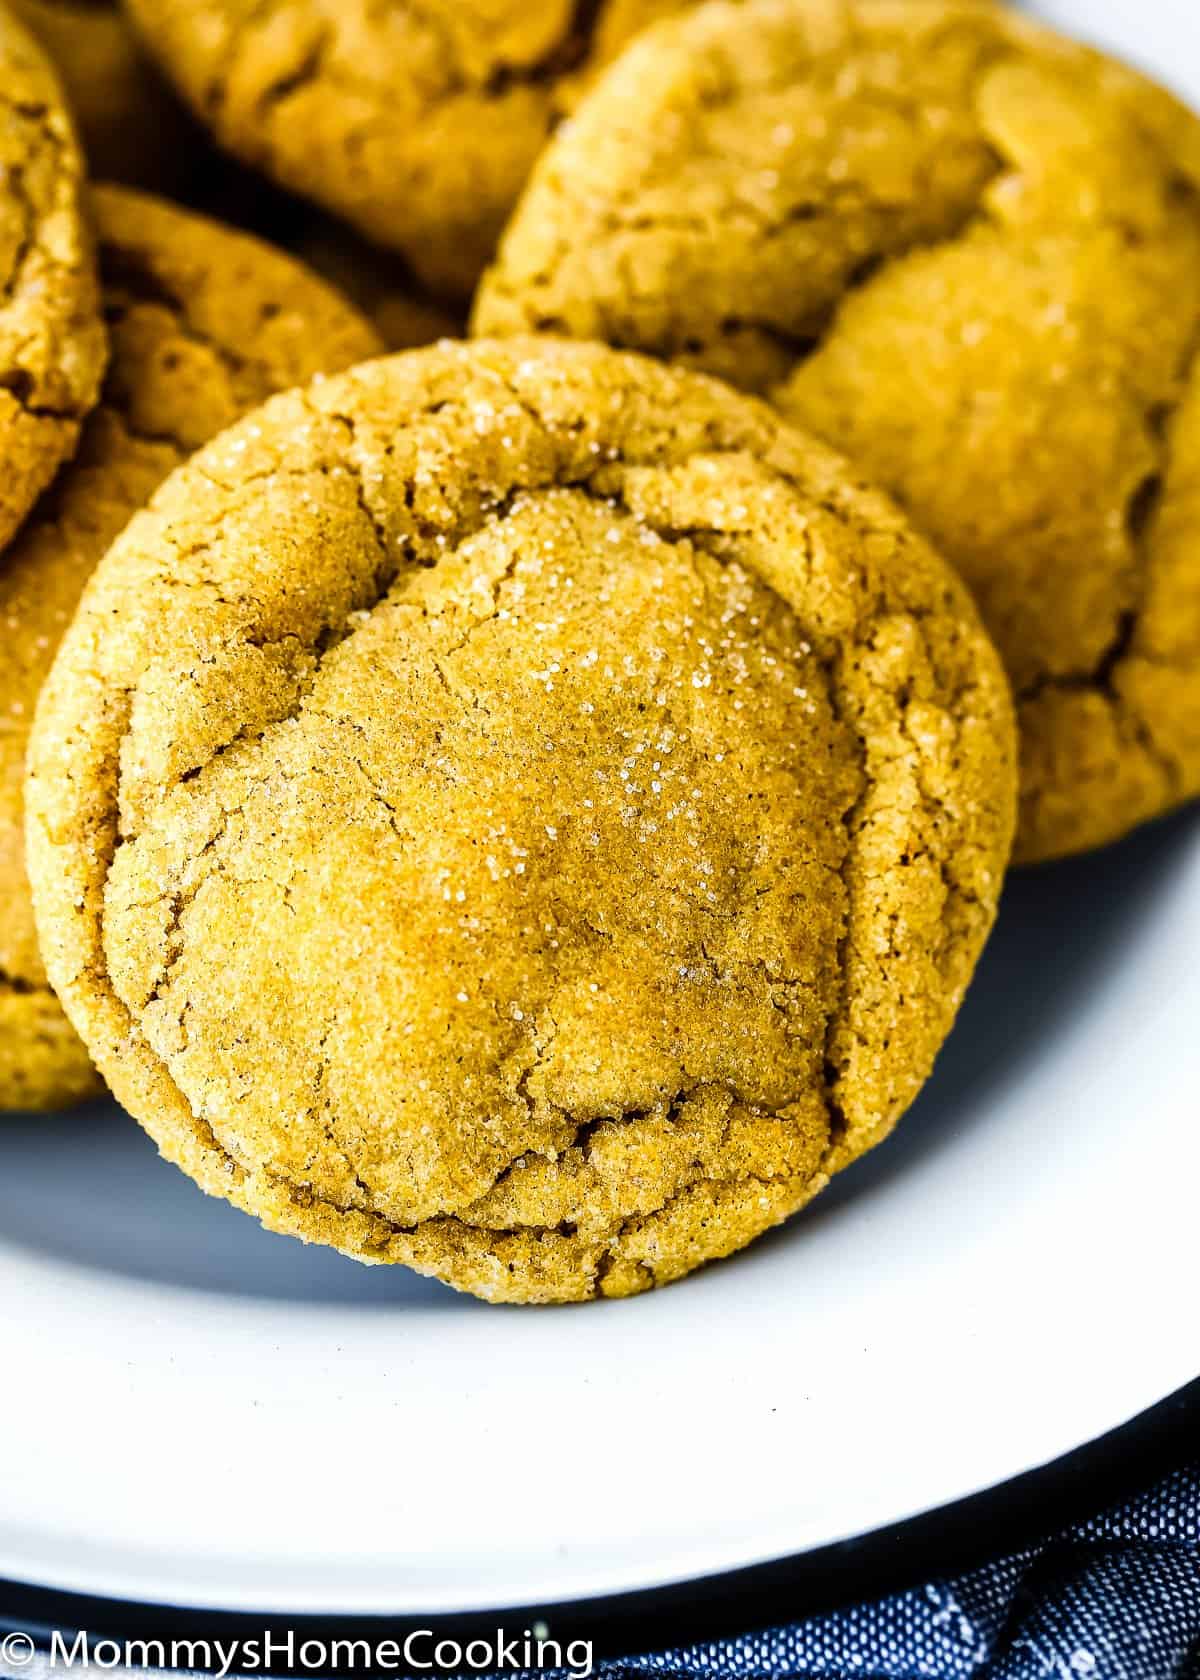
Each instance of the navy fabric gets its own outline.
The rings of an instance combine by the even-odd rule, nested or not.
[[[956,1680],[1200,1680],[1200,1470],[1199,1463],[1107,1514],[1076,1526],[1030,1549],[953,1579],[751,1636],[642,1657],[634,1662],[604,1665],[606,1680],[654,1676],[669,1680]]]

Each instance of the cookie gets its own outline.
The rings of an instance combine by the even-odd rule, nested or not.
[[[893,508],[834,456],[719,382],[595,346],[529,340],[411,351],[272,401],[176,472],[106,555],[44,691],[30,759],[31,869],[47,966],[71,1016],[121,1100],[186,1172],[271,1226],[369,1261],[399,1261],[494,1301],[562,1301],[634,1293],[732,1251],[792,1212],[893,1126],[928,1074],[992,921],[1015,818],[1015,748],[1008,685],[963,587]]]
[[[195,143],[190,124],[143,51],[118,5],[107,0],[9,0],[13,10],[42,45],[59,73],[81,135],[91,176],[162,188],[182,182],[189,175]]]
[[[40,957],[25,871],[22,806],[23,763],[36,697],[89,576],[109,544],[167,474],[204,441],[271,393],[327,369],[340,369],[378,349],[373,332],[340,297],[291,259],[248,237],[129,189],[104,186],[90,194],[100,242],[103,294],[114,349],[100,405],[84,426],[80,448],[0,561],[0,691],[5,697],[0,749],[0,1109],[62,1106],[88,1095],[98,1084],[90,1062],[50,989]]]
[[[1200,395],[1194,362],[1200,326],[1200,125],[1165,93],[1120,66],[1003,9],[942,0],[751,0],[741,7],[718,3],[662,26],[633,45],[543,157],[476,305],[478,332],[566,331],[679,358],[770,396],[782,412],[845,451],[897,498],[972,586],[1018,695],[1023,757],[1018,856],[1029,861],[1096,847],[1200,791],[1200,517],[1190,492],[1200,460]]]
[[[178,88],[229,151],[352,222],[370,239],[403,252],[417,275],[434,290],[465,296],[471,291],[546,136],[591,70],[613,54],[643,22],[677,9],[686,0],[601,0],[585,7],[568,0],[492,0],[485,8],[463,6],[460,0],[426,0],[419,6],[374,4],[368,0],[276,0],[128,0],[128,9]]]
[[[7,542],[41,490],[76,446],[80,423],[97,398],[107,353],[92,246],[82,207],[83,163],[61,90],[40,49],[6,9],[0,6],[0,461],[0,547]]]

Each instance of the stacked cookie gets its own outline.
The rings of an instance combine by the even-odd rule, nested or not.
[[[1200,563],[1192,533],[1200,403],[1200,124],[1157,86],[1007,11],[950,0],[754,0],[750,5],[713,4],[645,36],[544,155],[476,302],[475,328],[490,333],[546,328],[678,358],[766,395],[781,413],[846,451],[908,510],[970,585],[1012,678],[1021,721],[1022,799],[1017,856],[1029,862],[1102,845],[1200,790]]]
[[[0,659],[4,696],[0,767],[0,1106],[61,1106],[99,1087],[92,1063],[49,988],[38,944],[25,874],[22,779],[26,745],[38,692],[88,578],[111,541],[167,474],[204,441],[275,390],[369,356],[380,348],[373,331],[342,298],[286,256],[252,239],[128,187],[84,185],[82,162],[58,86],[32,41],[7,14],[0,14],[0,96],[6,103],[4,189],[0,191],[7,290],[0,312],[0,446],[7,466],[0,498],[0,617],[5,633]]]
[[[280,11],[231,0],[130,1],[146,44],[223,145],[324,208],[317,224],[244,187],[242,217],[271,224],[407,343],[450,324],[487,263],[472,314],[478,336],[376,360],[374,329],[291,255],[127,188],[86,189],[58,88],[15,24],[10,59],[40,81],[27,151],[53,120],[41,198],[12,202],[10,309],[39,309],[37,337],[10,330],[8,546],[0,564],[9,646],[0,964],[0,1100],[19,1107],[84,1095],[98,1071],[172,1161],[269,1225],[369,1261],[404,1262],[492,1300],[560,1301],[636,1293],[729,1253],[796,1210],[896,1124],[930,1072],[992,925],[1012,844],[1030,861],[1096,845],[1197,792],[1200,772],[1200,593],[1190,537],[1200,270],[1200,128],[1167,94],[982,0],[613,0],[584,14],[559,0],[488,9],[307,0]]]

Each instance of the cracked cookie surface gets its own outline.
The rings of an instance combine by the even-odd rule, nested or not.
[[[14,12],[41,43],[59,73],[84,144],[90,176],[161,189],[181,181],[188,175],[196,140],[189,121],[146,56],[116,0],[8,0]]]
[[[0,6],[0,461],[0,547],[7,542],[42,489],[76,446],[80,423],[97,398],[106,356],[92,243],[83,212],[83,161],[58,81],[33,39],[7,10]]]
[[[1003,654],[1017,695],[1023,755],[1018,857],[1031,860],[1095,847],[1200,791],[1200,380],[1200,124],[1167,94],[1121,66],[1002,9],[949,0],[720,0],[646,35],[609,71],[540,162],[475,306],[479,332],[565,331],[694,363],[768,396],[784,413],[846,451],[896,497],[966,579]]]
[[[357,225],[369,238],[403,251],[416,273],[431,287],[461,296],[470,293],[546,136],[591,70],[611,57],[643,23],[677,9],[688,0],[398,0],[383,6],[367,0],[128,0],[128,7],[149,45],[193,107],[231,152]]]
[[[831,453],[716,381],[592,345],[512,340],[396,355],[274,400],[175,472],[104,558],[43,694],[31,757],[29,843],[43,944],[54,983],[119,1098],[196,1181],[283,1230],[371,1261],[401,1261],[493,1300],[548,1301],[634,1293],[731,1251],[791,1213],[892,1127],[929,1073],[993,918],[1015,817],[1015,742],[1007,683],[963,587],[894,509]]]
[[[292,260],[254,240],[132,190],[98,186],[90,195],[99,241],[104,304],[114,351],[100,402],[85,424],[77,456],[42,499],[0,562],[0,684],[4,697],[0,733],[0,1109],[61,1106],[91,1094],[98,1084],[91,1062],[50,989],[40,957],[25,868],[21,785],[26,747],[37,695],[88,578],[111,541],[169,472],[193,450],[274,391],[373,354],[378,346],[372,331],[339,296]]]

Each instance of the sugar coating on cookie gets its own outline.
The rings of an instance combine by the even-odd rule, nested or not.
[[[106,355],[92,245],[83,210],[83,161],[59,83],[37,44],[7,10],[0,6],[0,462],[0,548],[5,544],[58,466],[75,449],[80,423],[98,396]]]
[[[542,158],[476,305],[479,332],[544,330],[605,339],[699,365],[771,397],[783,412],[846,451],[899,500],[968,581],[1005,659],[1018,697],[1023,756],[1018,855],[1029,860],[1093,847],[1200,791],[1200,518],[1192,492],[1200,462],[1200,390],[1194,362],[1200,327],[1200,124],[1165,93],[1127,70],[1006,10],[950,0],[720,0],[643,36],[603,79]]]
[[[804,1204],[836,1170],[888,1133],[927,1076],[992,922],[1015,819],[1015,747],[1008,685],[964,589],[893,508],[829,452],[718,382],[595,346],[514,340],[395,355],[269,403],[175,473],[107,554],[44,691],[30,764],[31,867],[47,964],[70,1014],[120,1099],[197,1182],[286,1231],[371,1261],[401,1261],[492,1300],[549,1301],[634,1293],[732,1251]]]
[[[22,786],[25,753],[38,692],[90,574],[112,540],[168,473],[193,450],[270,394],[325,370],[341,369],[379,349],[372,330],[341,297],[291,259],[246,236],[132,190],[102,185],[89,195],[98,234],[105,311],[112,340],[112,356],[100,404],[85,423],[77,457],[59,476],[0,561],[0,690],[4,697],[0,744],[0,1109],[64,1106],[98,1089],[98,1077],[49,986],[40,955],[25,869]]]
[[[355,224],[365,235],[402,251],[425,283],[461,296],[470,292],[550,130],[595,67],[613,56],[637,28],[686,4],[689,0],[602,0],[584,7],[571,0],[424,0],[420,6],[352,0],[128,0],[128,9],[176,85],[226,148]]]
[[[14,12],[43,46],[60,76],[86,152],[90,176],[161,188],[183,181],[191,171],[196,141],[189,122],[141,47],[117,0],[8,0]]]

